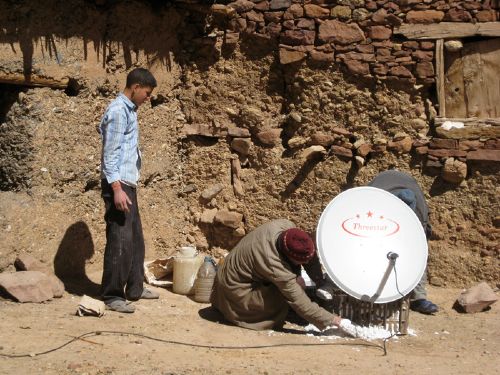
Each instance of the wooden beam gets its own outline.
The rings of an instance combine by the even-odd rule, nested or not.
[[[453,22],[443,22],[435,24],[404,24],[398,27],[395,27],[393,33],[396,34],[401,34],[410,39],[440,39],[459,38],[475,36],[492,37],[500,37],[500,22],[471,23]]]
[[[443,118],[439,117],[435,119],[435,127],[436,133],[440,138],[457,139],[469,139],[492,138],[500,138],[500,118],[486,118],[482,119],[478,118]],[[452,128],[448,130],[441,127],[447,121],[459,123],[463,123],[464,126],[460,128]]]
[[[439,117],[435,118],[435,125],[441,125],[447,121],[456,122],[462,122],[466,126],[500,126],[500,118],[454,118]]]
[[[439,117],[445,117],[446,115],[445,103],[446,99],[445,94],[445,81],[444,60],[443,47],[444,43],[443,39],[436,40],[436,50],[435,54],[436,62],[436,77],[437,91],[439,110]]]
[[[36,76],[37,75],[31,75],[26,77],[24,74],[18,73],[12,73],[0,72],[0,83],[3,83],[16,85],[38,87],[47,87],[59,89],[66,89],[68,86],[69,78],[56,79]]]

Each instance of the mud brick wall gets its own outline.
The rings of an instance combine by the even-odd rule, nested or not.
[[[333,62],[344,64],[351,73],[383,79],[407,80],[433,83],[435,74],[433,62],[434,56],[434,41],[406,41],[393,34],[394,28],[402,24],[427,24],[443,22],[492,22],[498,20],[498,1],[488,1],[376,0],[238,0],[228,4],[226,12],[230,19],[226,39],[226,43],[235,43],[241,34],[250,34],[276,40],[279,44],[279,55],[281,64],[288,64],[308,59],[315,61],[328,63]],[[223,10],[224,5],[216,5],[214,9]]]

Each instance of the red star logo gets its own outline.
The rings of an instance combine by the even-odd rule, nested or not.
[[[371,218],[373,215],[374,214],[370,211],[368,211],[367,216],[369,218]]]

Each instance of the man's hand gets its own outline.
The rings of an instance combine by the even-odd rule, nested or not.
[[[111,184],[113,190],[114,198],[114,202],[115,206],[118,210],[123,211],[128,213],[129,211],[129,207],[132,203],[126,193],[122,190],[120,181],[116,181]]]
[[[297,282],[302,289],[305,290],[306,286],[304,279],[300,276],[299,275],[296,279]]]
[[[335,316],[332,322],[334,326],[339,327],[342,320],[343,319],[339,317],[341,316]]]

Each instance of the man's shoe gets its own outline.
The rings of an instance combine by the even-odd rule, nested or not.
[[[410,309],[414,311],[419,312],[423,314],[433,314],[437,312],[438,312],[438,306],[431,302],[431,301],[424,299],[419,299],[410,302]]]
[[[158,299],[160,294],[150,289],[144,288],[140,297],[140,299]]]
[[[332,300],[334,295],[335,295],[336,287],[330,280],[325,280],[322,284],[322,285],[317,288],[316,293],[316,297],[320,298],[321,300],[328,301]]]
[[[119,312],[122,313],[132,313],[135,311],[135,307],[124,300],[114,300],[109,302],[105,302],[106,308],[106,309]]]

